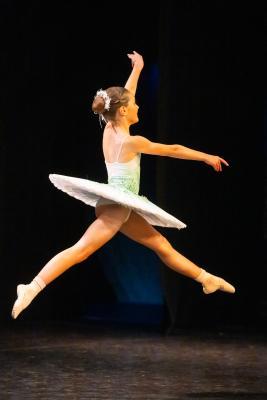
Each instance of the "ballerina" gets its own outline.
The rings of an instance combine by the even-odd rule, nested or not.
[[[196,265],[172,247],[168,240],[159,232],[152,225],[184,229],[186,224],[154,204],[145,197],[139,195],[140,171],[140,164],[141,154],[157,155],[204,162],[218,172],[222,172],[222,165],[229,166],[223,158],[191,149],[178,144],[169,145],[152,142],[143,136],[131,135],[130,126],[138,122],[138,106],[135,100],[135,95],[140,74],[144,66],[143,57],[135,51],[128,55],[132,65],[132,70],[124,87],[111,87],[105,90],[98,90],[92,104],[92,110],[105,124],[103,135],[103,150],[108,176],[108,183],[100,183],[84,179],[54,174],[49,175],[50,180],[57,188],[95,208],[96,218],[83,235],[75,244],[57,254],[46,264],[29,284],[18,284],[17,289],[17,297],[12,310],[12,316],[15,320],[19,315],[46,286],[71,267],[83,261],[109,241],[119,231],[131,239],[149,248],[155,252],[165,265],[179,273],[200,283],[205,294],[213,293],[218,290],[234,294],[236,288],[222,278],[209,273],[203,268]]]

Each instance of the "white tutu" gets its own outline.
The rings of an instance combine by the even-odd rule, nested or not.
[[[85,179],[78,178],[55,174],[50,174],[49,178],[54,185],[59,189],[71,196],[82,201],[86,204],[95,207],[100,200],[109,200],[131,209],[133,210],[143,217],[146,221],[152,225],[182,229],[186,227],[186,224],[185,224],[153,203],[149,201],[146,197],[136,194],[129,190],[110,184],[100,183]]]

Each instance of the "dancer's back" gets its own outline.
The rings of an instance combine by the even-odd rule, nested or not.
[[[119,129],[114,128],[110,122],[106,126],[103,135],[103,150],[105,162],[109,164],[114,163],[124,163],[128,162],[134,158],[138,154],[131,152],[127,151],[127,147],[126,143],[128,138],[128,134],[124,133]]]

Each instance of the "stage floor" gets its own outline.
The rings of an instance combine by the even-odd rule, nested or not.
[[[166,336],[154,330],[132,327],[110,326],[73,323],[23,323],[15,321],[0,330],[0,400],[29,400],[33,399],[44,400],[62,399],[67,400],[174,400],[203,399],[212,400],[250,400],[267,399],[267,355],[266,338],[257,334],[210,332],[187,332],[182,330],[174,335]]]

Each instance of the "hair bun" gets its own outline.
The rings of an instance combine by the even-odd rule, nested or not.
[[[103,98],[104,97],[96,96],[92,104],[92,111],[97,114],[102,114],[104,112],[105,108],[105,102]]]

